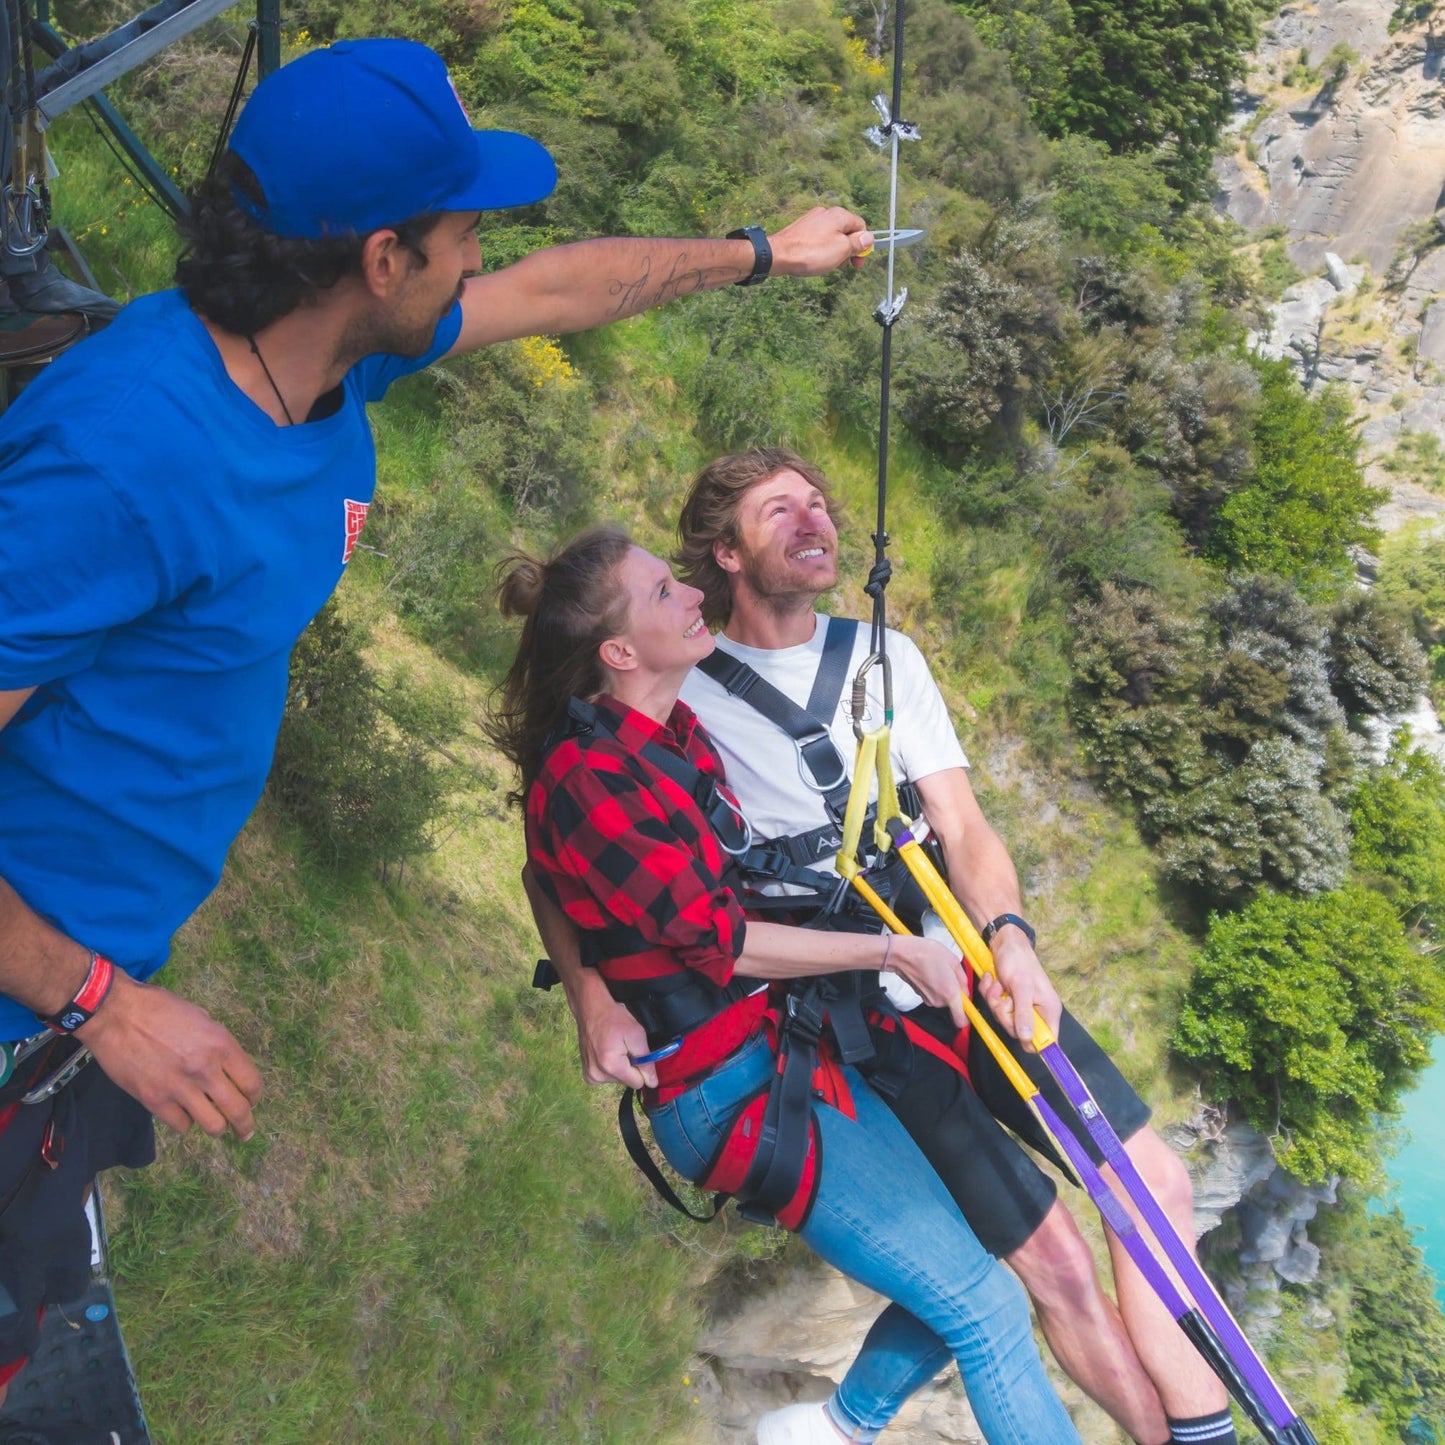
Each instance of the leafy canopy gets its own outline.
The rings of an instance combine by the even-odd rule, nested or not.
[[[1264,891],[1239,913],[1214,916],[1172,1042],[1177,1052],[1204,1065],[1218,1087],[1235,1098],[1255,1126],[1278,1137],[1280,1161],[1303,1181],[1369,1173],[1377,1117],[1394,1112],[1396,1094],[1428,1060],[1428,1040],[1445,1025],[1445,983],[1432,963],[1410,946],[1389,903],[1360,885],[1308,898]]]
[[[1222,502],[1205,554],[1229,570],[1272,573],[1293,580],[1307,596],[1318,598],[1336,593],[1352,575],[1351,547],[1372,545],[1379,536],[1370,519],[1385,494],[1366,484],[1358,459],[1358,441],[1345,395],[1328,388],[1318,397],[1303,393],[1286,363],[1253,359],[1261,379],[1262,402],[1254,423],[1255,470],[1251,479]]]

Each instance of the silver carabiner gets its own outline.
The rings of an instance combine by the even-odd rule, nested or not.
[[[67,1085],[93,1059],[89,1048],[80,1045],[74,1053],[69,1055],[48,1075],[39,1081],[20,1100],[23,1105],[32,1105],[49,1099]]]
[[[8,183],[3,187],[3,202],[5,214],[4,246],[7,253],[16,257],[24,257],[36,254],[45,246],[49,230],[39,198],[33,189],[28,188],[17,197],[12,185]]]
[[[716,789],[716,797],[733,815],[742,827],[744,835],[744,842],[737,848],[729,847],[714,827],[714,833],[723,852],[733,857],[744,857],[754,845],[754,835],[750,823],[739,807],[730,802],[721,789]]]
[[[884,725],[891,725],[893,714],[893,699],[890,661],[885,653],[879,652],[868,656],[860,666],[852,684],[852,724],[855,737],[861,741],[865,735],[862,721],[867,711],[866,681],[868,672],[876,665],[882,667],[883,679]]]

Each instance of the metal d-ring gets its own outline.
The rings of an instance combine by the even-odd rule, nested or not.
[[[750,823],[739,807],[733,804],[719,788],[716,794],[717,800],[721,802],[736,819],[743,829],[744,841],[736,848],[732,847],[718,834],[718,844],[727,855],[734,857],[744,857],[754,845],[754,835]]]
[[[835,748],[839,771],[836,778],[826,782],[819,780],[813,775],[804,753],[805,746],[830,737],[828,729],[820,727],[817,732],[793,739],[800,779],[809,790],[821,796],[827,794],[847,781],[847,764]]]

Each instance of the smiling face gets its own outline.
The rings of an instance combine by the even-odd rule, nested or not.
[[[753,485],[744,496],[738,510],[736,544],[717,543],[713,552],[720,567],[736,576],[738,584],[775,610],[810,609],[818,595],[837,585],[837,535],[823,491],[798,472],[788,467]]]
[[[603,643],[600,652],[603,662],[613,670],[631,672],[637,679],[659,679],[679,682],[696,662],[713,650],[713,639],[703,622],[700,606],[703,594],[697,589],[676,581],[667,562],[634,545],[618,568],[618,577],[628,602],[626,621],[620,633]]]

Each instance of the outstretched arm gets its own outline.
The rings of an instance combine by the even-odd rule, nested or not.
[[[526,336],[566,334],[621,320],[675,299],[740,281],[750,274],[755,253],[748,240],[605,238],[546,248],[496,272],[468,279],[462,299],[463,325],[451,355]],[[858,265],[872,238],[861,218],[841,207],[817,207],[770,236],[775,276],[817,276],[851,262]]]
[[[915,780],[927,819],[942,845],[952,890],[979,929],[1005,912],[1023,913],[1017,874],[1005,844],[985,819],[963,768],[951,768]],[[984,977],[979,983],[1002,1024],[1026,1047],[1032,1047],[1035,1008],[1057,1036],[1062,1004],[1026,935],[1015,926],[1004,926],[989,943],[998,971],[998,984]]]

